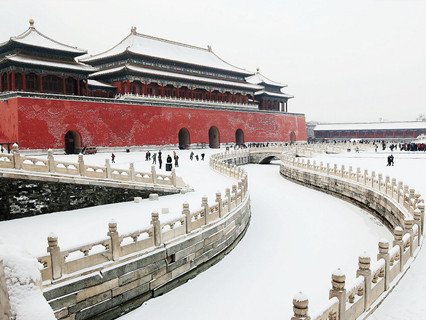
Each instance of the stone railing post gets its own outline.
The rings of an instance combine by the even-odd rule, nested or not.
[[[380,172],[378,175],[378,190],[381,191],[381,186],[383,178],[383,176]]]
[[[171,179],[172,185],[176,187],[177,183],[177,181],[176,172],[174,168],[173,168],[171,172]]]
[[[378,244],[378,246],[379,252],[377,256],[377,260],[382,259],[384,259],[385,263],[384,278],[384,289],[386,292],[389,288],[389,271],[390,267],[389,248],[389,243],[386,239],[382,239]]]
[[[227,212],[230,212],[232,207],[231,204],[231,193],[230,188],[226,188],[225,190],[225,194],[227,201]]]
[[[152,182],[153,184],[157,184],[157,176],[155,168],[155,166],[151,166],[151,176]]]
[[[332,288],[329,292],[329,298],[331,298],[336,297],[339,301],[339,318],[337,319],[345,319],[346,303],[346,294],[345,283],[346,277],[344,273],[343,273],[341,269],[337,269],[332,275]]]
[[[109,159],[105,159],[105,178],[110,179],[112,175],[112,169],[111,171],[110,161]]]
[[[341,165],[341,177],[343,178],[344,177],[345,167],[344,165]]]
[[[232,194],[234,195],[235,199],[235,205],[236,207],[238,203],[237,194],[237,185],[233,184],[235,185],[232,185]]]
[[[309,302],[306,296],[301,292],[299,292],[294,296],[293,301],[293,310],[294,314],[291,318],[291,320],[309,320],[311,319],[307,312],[309,311],[308,306]]]
[[[329,175],[330,173],[330,165],[328,162],[326,165],[326,174]]]
[[[161,224],[159,220],[159,213],[157,212],[152,212],[151,217],[151,223],[153,227],[153,233],[154,245],[157,246],[161,245],[162,241],[162,235]]]
[[[47,250],[50,254],[51,262],[52,280],[60,279],[62,276],[63,263],[64,261],[58,245],[58,239],[56,235],[51,233],[48,237],[48,246]]]
[[[357,277],[359,276],[363,276],[364,278],[364,311],[368,309],[370,307],[371,301],[371,291],[372,273],[370,267],[371,260],[369,256],[365,253],[363,255],[359,256],[358,263],[359,268],[358,269],[356,273]]]
[[[364,170],[364,185],[367,185],[368,174],[368,170]]]
[[[395,192],[394,190],[396,186],[396,178],[392,178],[391,186],[392,188],[391,193],[391,197],[394,198],[394,192]]]
[[[218,207],[219,217],[220,219],[223,215],[223,207],[222,196],[220,192],[216,192],[216,197],[215,202],[218,203]]]
[[[80,154],[78,155],[78,159],[79,173],[81,177],[85,176],[85,166],[83,156],[84,155]]]
[[[390,178],[391,177],[387,176],[385,178],[385,193],[388,194],[389,194],[389,192]]]
[[[12,319],[9,296],[8,291],[6,285],[6,279],[4,271],[4,267],[2,262],[0,259],[0,302],[1,300],[0,309],[0,319],[5,320]]]
[[[359,167],[357,167],[356,172],[356,182],[358,182],[359,184],[360,180],[359,182],[360,174],[361,171]]]
[[[402,196],[402,202],[404,201],[403,188],[403,184],[400,180],[398,183],[398,187],[397,202],[400,203],[401,203],[401,194]]]
[[[338,172],[337,165],[338,164],[334,164],[333,170],[333,174],[336,175],[337,175],[337,170]]]
[[[108,228],[109,230],[107,234],[110,237],[111,245],[110,247],[111,257],[113,261],[118,261],[120,257],[121,253],[120,240],[119,234],[117,230],[117,223],[112,219],[108,224]]]
[[[134,163],[130,163],[129,168],[129,179],[130,181],[134,181],[135,179],[135,172]]]
[[[182,215],[186,216],[185,217],[185,222],[186,232],[187,234],[191,232],[191,228],[192,220],[191,213],[189,207],[189,205],[186,201],[184,204],[183,202],[183,206]]]
[[[425,233],[424,232],[424,221],[425,211],[425,207],[424,203],[418,203],[417,207],[420,211],[421,215],[421,234]]]
[[[371,186],[374,190],[374,185],[375,175],[375,171],[372,171],[371,176]]]
[[[18,144],[14,143],[12,147],[13,161],[15,170],[16,169],[22,169],[22,161],[21,156],[19,151],[19,147]]]
[[[53,155],[53,153],[52,149],[48,149],[48,154],[47,158],[48,162],[48,166],[49,172],[54,173],[55,171],[55,163]]]
[[[348,179],[352,180],[352,173],[353,169],[352,166],[349,166],[348,171]]]
[[[207,196],[203,196],[201,206],[203,210],[204,224],[207,225],[208,221],[208,210],[209,212],[208,200]]]
[[[413,220],[412,220],[409,218],[405,218],[404,221],[404,232],[410,234],[410,256],[412,257],[414,252],[413,243],[413,233],[414,233],[412,228],[413,226]]]
[[[421,212],[418,207],[414,211],[413,216],[414,214],[414,219],[413,223],[417,225],[418,231],[418,246],[420,246],[421,240],[421,236],[423,233],[421,221]]]
[[[394,238],[393,245],[399,245],[400,249],[399,257],[400,267],[400,271],[404,270],[403,269],[403,259],[404,247],[402,239],[403,235],[403,229],[400,227],[395,227],[394,230]]]

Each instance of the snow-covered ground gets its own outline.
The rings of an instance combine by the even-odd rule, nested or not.
[[[327,301],[332,271],[339,267],[344,269],[349,280],[354,279],[358,255],[366,250],[373,258],[377,252],[377,243],[380,238],[392,239],[390,232],[376,219],[359,208],[333,197],[290,182],[281,177],[277,165],[247,165],[252,203],[252,221],[247,233],[239,245],[219,263],[182,286],[158,298],[150,300],[137,310],[122,317],[123,320],[146,318],[163,319],[172,315],[178,319],[215,319],[219,317],[230,319],[255,319],[266,315],[268,319],[289,319],[292,311],[292,298],[295,292],[303,290],[310,299],[310,308],[313,312]],[[0,237],[4,243],[13,243],[36,255],[45,254],[46,238],[50,232],[58,233],[60,245],[63,249],[97,240],[106,236],[108,221],[113,217],[118,223],[119,231],[123,233],[148,226],[151,211],[169,207],[171,213],[160,217],[164,221],[179,215],[183,201],[188,201],[193,209],[198,208],[201,202],[201,196],[207,195],[212,203],[215,191],[221,191],[233,184],[232,180],[214,172],[208,168],[208,156],[204,162],[189,161],[189,151],[178,151],[181,166],[176,171],[196,192],[164,197],[158,202],[127,203],[115,204],[10,221],[0,222]],[[324,155],[315,160],[350,165],[388,174],[426,194],[426,183],[420,174],[426,159],[424,154],[395,154],[395,167],[385,167],[387,153],[373,153],[361,154],[350,153],[338,155]],[[149,170],[151,164],[144,161],[144,153],[116,153],[116,167],[127,168],[130,162],[134,162],[136,170]],[[392,296],[398,294],[399,290],[414,270],[415,264],[397,288],[378,310],[375,319],[390,319],[385,312],[380,318],[381,309],[385,310]],[[102,165],[109,154],[85,155],[85,163]],[[54,156],[69,161],[76,161],[76,156]],[[219,150],[195,150],[199,154],[204,152],[208,155]],[[413,302],[406,299],[407,310]],[[394,319],[410,319],[401,316]],[[414,264],[421,262],[419,257]],[[390,304],[387,310],[393,310]]]

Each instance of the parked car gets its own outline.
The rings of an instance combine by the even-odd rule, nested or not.
[[[97,148],[95,147],[84,147],[82,151],[83,154],[96,154],[97,152]]]

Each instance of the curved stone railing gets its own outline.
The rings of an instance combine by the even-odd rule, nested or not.
[[[367,315],[374,311],[376,304],[384,298],[403,275],[412,261],[412,257],[416,256],[422,243],[422,237],[424,230],[424,201],[419,194],[402,183],[388,177],[383,178],[382,174],[376,175],[374,171],[370,174],[365,170],[349,168],[319,164],[315,161],[300,159],[283,154],[280,158],[283,162],[280,168],[280,173],[287,178],[303,184],[338,196],[370,210],[384,222],[394,232],[394,240],[392,244],[385,240],[381,240],[378,245],[377,261],[373,263],[368,255],[360,255],[358,263],[357,278],[353,283],[347,284],[345,275],[339,268],[332,276],[332,287],[329,294],[330,302],[314,315],[308,317],[308,299],[300,293],[293,300],[294,315],[291,320],[304,319],[320,320],[331,319],[355,319],[363,315]]]
[[[40,173],[60,174],[84,177],[98,179],[106,179],[120,181],[124,181],[138,184],[159,185],[180,188],[186,186],[181,177],[176,176],[174,168],[169,176],[156,173],[155,166],[151,166],[151,172],[141,172],[135,171],[133,163],[130,163],[129,169],[124,169],[112,168],[108,159],[105,160],[105,166],[100,166],[88,165],[84,163],[83,155],[78,155],[78,163],[59,161],[55,160],[51,150],[48,151],[47,159],[43,159],[25,156],[20,153],[18,146],[14,143],[12,154],[0,154],[0,168],[11,169],[19,169],[27,171]]]
[[[0,307],[0,320],[6,320],[10,319],[11,315],[11,310],[9,301],[9,297],[6,283],[6,279],[5,277],[3,264],[1,260],[0,261],[0,302],[1,300]]]
[[[160,222],[158,213],[152,213],[151,227],[121,235],[114,220],[109,223],[108,237],[99,241],[61,251],[56,236],[50,235],[48,239],[48,255],[37,258],[43,266],[41,270],[44,288],[44,295],[54,311],[57,318],[61,319],[69,317],[84,318],[119,315],[137,307],[147,300],[170,290],[198,274],[217,262],[234,247],[243,236],[250,221],[250,202],[247,175],[241,168],[225,163],[220,155],[213,155],[210,159],[211,168],[236,180],[232,187],[226,189],[224,197],[219,192],[215,194],[214,204],[209,204],[207,197],[201,198],[201,208],[193,211],[189,210],[189,205],[184,203],[181,217],[165,222]]]

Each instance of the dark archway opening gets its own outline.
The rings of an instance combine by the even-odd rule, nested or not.
[[[290,134],[290,142],[292,143],[296,142],[296,135],[294,131],[293,130]]]
[[[236,132],[235,137],[236,143],[239,147],[240,146],[244,144],[244,133],[242,129],[237,129]]]
[[[81,150],[81,137],[79,133],[75,131],[68,131],[65,135],[65,153],[68,154],[78,154]]]
[[[280,160],[275,156],[269,156],[265,158],[260,161],[259,164],[270,164],[272,160]]]
[[[209,129],[209,147],[212,148],[219,148],[220,146],[220,144],[219,131],[217,127],[214,126]]]
[[[190,134],[187,128],[181,128],[179,131],[178,135],[179,143],[179,149],[189,149],[190,141]]]

